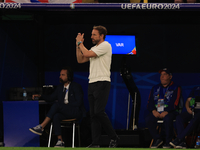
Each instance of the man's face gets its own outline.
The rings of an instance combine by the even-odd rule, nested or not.
[[[59,79],[60,81],[60,83],[67,83],[68,81],[67,70],[61,70]]]
[[[160,79],[161,83],[163,86],[167,86],[170,82],[172,78],[172,75],[167,74],[165,71],[162,71],[160,74]]]
[[[100,41],[103,35],[100,35],[98,30],[93,29],[92,32],[91,38],[92,40],[93,45],[94,44],[98,44]]]

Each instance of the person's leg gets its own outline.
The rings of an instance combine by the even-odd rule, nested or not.
[[[62,137],[61,126],[61,121],[65,119],[79,118],[81,114],[79,109],[78,108],[76,109],[77,108],[72,108],[68,105],[67,105],[64,104],[59,106],[59,111],[55,114],[54,115],[52,119],[54,129],[55,133],[56,136],[57,134],[58,141],[55,146],[56,147],[64,147],[65,145],[65,144]]]
[[[58,103],[54,103],[51,107],[48,113],[47,114],[47,115],[44,120],[40,125],[42,126],[42,129],[44,129],[46,125],[50,122],[56,112],[58,112],[59,108],[59,104]]]
[[[176,116],[176,114],[174,113],[168,113],[163,119],[164,122],[163,123],[165,131],[166,139],[165,143],[168,144],[169,144],[170,141],[172,141],[174,135],[173,124],[173,120],[175,120]]]
[[[195,117],[191,119],[189,124],[187,126],[183,131],[182,133],[177,136],[177,138],[182,139],[180,140],[184,140],[185,139],[185,135],[186,136],[192,132],[200,122],[200,112],[198,113],[197,113],[193,116]]]
[[[200,122],[200,113],[198,113],[193,116],[195,117],[191,119],[190,122],[185,129],[181,130],[183,131],[181,132],[177,135],[177,137],[174,141],[170,142],[170,146],[171,145],[177,148],[184,148],[186,146],[185,142],[185,138],[188,134],[192,132]],[[180,117],[179,115],[178,120],[178,122],[180,122],[185,119],[184,116]],[[177,128],[179,128],[179,126],[178,126],[179,124],[177,124]],[[179,125],[181,126],[183,125],[181,124]],[[187,117],[186,114],[185,117]],[[188,116],[192,117],[189,115],[188,115]]]
[[[58,140],[59,138],[62,142],[61,129],[61,121],[65,119],[79,118],[81,114],[79,113],[81,113],[79,109],[77,108],[72,108],[68,105],[62,104],[64,105],[59,105],[58,108],[59,108],[55,114],[53,116],[52,120],[54,128],[55,134],[56,135],[58,136]]]
[[[63,142],[62,135],[58,135],[57,137],[58,141],[60,138],[61,142],[62,140]]]
[[[42,129],[46,128],[44,127],[52,120],[48,117],[47,116],[41,124],[40,124],[42,127]]]
[[[88,98],[90,109],[91,126],[92,140],[93,140],[92,143],[94,145],[100,145],[100,141],[101,129],[101,123],[94,117],[92,116],[94,116],[94,112],[95,100],[93,93],[96,86],[96,83],[90,83],[88,87]]]
[[[177,135],[180,135],[183,131],[185,129],[184,125],[186,122],[187,124],[189,120],[190,121],[192,118],[192,114],[190,114],[186,111],[187,112],[182,112],[181,114],[176,117],[176,123]]]
[[[58,103],[54,103],[50,109],[46,117],[42,123],[34,127],[28,129],[30,130],[30,131],[36,134],[41,135],[42,135],[44,127],[49,123],[53,116],[59,109],[59,104]]]
[[[162,139],[161,138],[159,134],[157,128],[156,130],[158,123],[157,125],[158,118],[157,118],[151,113],[149,113],[145,119],[146,125],[148,128],[150,133],[154,140],[154,141],[158,139]]]
[[[181,141],[180,136],[182,137],[181,135],[185,129],[184,124],[191,120],[192,116],[193,115],[189,114],[186,110],[186,112],[182,112],[181,114],[176,117],[176,123],[177,135],[176,139],[175,139],[168,144],[172,145],[174,147],[179,146],[179,148],[184,147],[185,143],[185,136]]]
[[[101,125],[103,128],[111,139],[115,140],[119,139],[118,138],[107,115],[105,112],[105,108],[107,103],[108,98],[110,89],[110,82],[104,81],[100,81],[102,82],[98,82],[90,84],[89,83],[88,90],[88,98],[90,106],[91,123],[92,133],[93,144],[95,145],[99,145],[100,144],[101,130]]]
[[[46,116],[47,117],[51,119],[54,118],[52,117],[62,109],[60,107],[62,106],[58,103],[54,103],[51,107]]]
[[[106,132],[108,135],[110,139],[116,139],[117,137],[117,136],[108,117],[106,113],[105,112],[105,108],[107,104],[108,99],[110,90],[110,82],[98,82],[93,95],[94,95],[95,100],[94,107],[94,115],[92,116],[95,120],[100,122],[103,128]],[[97,126],[96,129],[97,130],[98,130]]]
[[[56,113],[53,118],[52,120],[54,129],[55,135],[57,135],[58,139],[59,140],[63,141],[62,137],[61,128],[61,122],[63,119],[67,119],[66,118],[63,114],[59,113]]]

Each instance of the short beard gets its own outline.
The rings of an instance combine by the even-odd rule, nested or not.
[[[64,84],[70,81],[66,80],[68,81],[63,81],[60,77],[59,79],[60,83]]]
[[[95,40],[91,42],[94,44],[98,44],[100,40]]]

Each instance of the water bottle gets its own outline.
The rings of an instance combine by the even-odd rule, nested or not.
[[[26,101],[27,101],[27,94],[26,89],[27,88],[23,87],[23,100]]]
[[[196,142],[195,148],[200,148],[200,136],[198,136]]]

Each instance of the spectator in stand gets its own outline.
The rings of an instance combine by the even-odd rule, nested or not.
[[[198,1],[196,0],[174,0],[174,3],[196,3]]]
[[[148,0],[148,3],[196,3],[200,2],[200,0]],[[145,1],[143,0],[139,1],[142,3]]]
[[[148,0],[148,3],[173,3],[175,1],[173,0]],[[143,0],[139,1],[142,3],[145,1]]]
[[[130,3],[130,0],[94,0],[95,2],[100,3]]]
[[[163,148],[171,148],[171,145],[168,143],[173,140],[172,139],[174,135],[173,130],[173,120],[177,118],[176,117],[178,114],[179,105],[179,101],[181,98],[181,87],[176,85],[173,81],[171,81],[172,77],[172,73],[166,68],[163,69],[159,71],[160,75],[160,79],[161,83],[152,87],[149,97],[148,102],[147,108],[150,112],[146,118],[146,124],[154,140],[153,144],[152,144],[151,148],[158,148],[164,141],[165,139],[165,145],[164,143]],[[161,129],[161,133],[158,133],[156,127],[157,129],[157,121],[159,120],[163,120],[163,124]]]
[[[171,145],[176,148],[182,149],[186,148],[185,137],[188,135],[199,125],[200,121],[200,109],[195,108],[195,103],[200,97],[200,87],[196,87],[194,88],[193,88],[188,97],[185,103],[185,106],[187,111],[183,112],[179,115],[176,118],[177,136],[177,137],[174,141],[170,142],[170,146]],[[186,123],[187,123],[190,122],[185,129],[184,125]]]
[[[61,126],[60,122],[65,119],[70,119],[75,118],[80,119],[83,115],[85,112],[83,101],[83,93],[81,85],[75,82],[73,82],[73,73],[70,67],[64,67],[60,72],[60,80],[61,84],[57,86],[56,90],[50,95],[42,95],[36,94],[32,95],[32,98],[35,99],[35,97],[51,102],[55,102],[51,107],[45,118],[43,122],[35,127],[29,128],[30,131],[38,135],[42,135],[43,132],[46,125],[51,121],[52,121],[54,125],[55,135],[57,135],[58,140],[55,146],[56,147],[65,147],[65,144],[62,137],[61,130]]]

